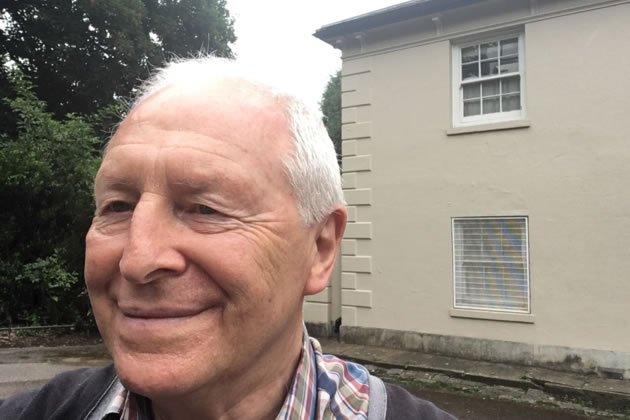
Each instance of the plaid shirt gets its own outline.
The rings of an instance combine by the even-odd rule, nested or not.
[[[276,420],[290,420],[367,419],[369,392],[368,378],[369,374],[363,366],[342,360],[334,356],[322,354],[321,346],[317,340],[309,337],[304,329],[302,353],[292,385]],[[108,407],[102,420],[149,420],[153,419],[150,400],[130,392],[122,388],[108,403]]]

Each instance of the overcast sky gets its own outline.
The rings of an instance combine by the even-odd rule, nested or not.
[[[340,52],[327,44],[313,37],[312,33],[321,26],[402,2],[401,0],[227,0],[227,6],[235,20],[235,30],[238,38],[232,49],[240,59],[282,70],[282,77],[293,80],[310,100],[319,101],[329,77],[341,68]]]

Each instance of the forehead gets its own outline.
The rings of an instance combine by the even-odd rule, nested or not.
[[[220,80],[201,85],[180,85],[166,87],[152,95],[136,106],[123,122],[108,145],[108,150],[116,146],[141,143],[163,148],[183,146],[205,149],[221,149],[228,153],[240,152],[243,159],[254,158],[262,164],[277,166],[279,160],[287,154],[293,147],[286,117],[282,103],[254,86],[245,82],[236,80]]]

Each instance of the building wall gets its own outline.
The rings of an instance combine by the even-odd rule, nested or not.
[[[489,1],[479,6],[425,18],[348,37],[343,44],[343,153],[344,185],[351,215],[341,263],[343,325],[451,336],[626,353],[630,353],[630,280],[630,196],[626,193],[630,174],[630,136],[627,124],[630,107],[630,4],[625,1]],[[509,321],[464,318],[453,312],[453,276],[451,218],[466,216],[512,216],[528,216],[531,299],[531,316]],[[449,136],[447,132],[452,126],[451,43],[474,35],[513,27],[524,31],[526,76],[526,110],[529,127]]]

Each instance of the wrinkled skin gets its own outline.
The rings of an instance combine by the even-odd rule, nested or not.
[[[274,418],[283,401],[299,357],[302,331],[302,296],[320,292],[327,284],[345,223],[345,210],[340,207],[326,220],[309,227],[303,225],[294,196],[279,160],[293,148],[281,107],[257,91],[231,80],[200,87],[167,87],[143,102],[127,117],[111,141],[95,181],[96,213],[87,237],[85,277],[97,324],[111,353],[120,379],[129,389],[151,398],[157,418]]]

